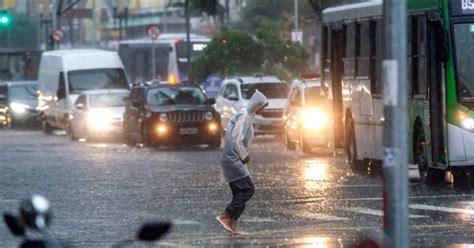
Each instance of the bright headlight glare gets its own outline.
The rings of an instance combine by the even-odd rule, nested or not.
[[[208,127],[209,129],[209,131],[214,132],[218,130],[218,125],[215,123],[210,123]]]
[[[159,116],[159,120],[162,121],[167,121],[168,119],[168,115],[165,113],[161,113]]]
[[[27,110],[29,106],[24,104],[18,103],[13,102],[13,103],[10,104],[10,106],[13,112],[20,113],[25,113]]]
[[[166,125],[160,124],[161,125],[157,125],[156,130],[159,135],[163,135],[167,133],[168,131],[168,129]]]
[[[470,118],[466,118],[461,121],[461,124],[465,129],[470,130],[474,130],[474,119]]]
[[[96,110],[93,109],[89,111],[88,116],[88,122],[90,127],[94,129],[107,129],[110,125],[111,118],[110,113],[109,111],[96,109]]]
[[[319,109],[318,109],[310,108],[312,109],[308,109],[302,113],[302,123],[305,128],[312,130],[318,130],[322,128],[326,125],[328,121],[327,117],[324,112]]]
[[[212,112],[206,112],[204,115],[205,120],[209,121],[213,119],[213,115]]]

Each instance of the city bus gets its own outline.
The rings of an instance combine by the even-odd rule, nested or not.
[[[153,75],[152,49],[153,43],[151,39],[147,38],[132,40],[125,40],[120,42],[118,46],[118,51],[130,79],[132,83],[155,80],[167,81],[173,83],[184,81],[188,80],[188,70],[186,34],[162,34],[155,42],[155,59],[156,75]],[[206,37],[193,34],[190,36],[191,42],[191,58],[202,52],[210,41],[210,39]]]
[[[409,143],[408,155],[410,164],[417,164],[421,179],[425,184],[432,185],[440,184],[444,181],[447,170],[453,173],[455,183],[462,183],[471,180],[471,169],[474,165],[474,0],[407,0],[408,63],[407,74],[409,89],[408,95],[409,129],[407,130]],[[377,0],[369,2],[329,8],[323,11],[322,42],[322,50],[323,82],[332,87],[330,96],[333,101],[334,127],[336,142],[340,148],[345,148],[349,163],[354,170],[365,169],[372,163],[379,162],[383,159],[383,138],[384,110],[381,76],[381,65],[383,58],[383,27],[382,21],[383,1]]]

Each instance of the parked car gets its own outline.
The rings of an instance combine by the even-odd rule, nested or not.
[[[37,81],[16,81],[14,82],[6,82],[0,84],[0,126],[5,127],[14,127],[18,125],[25,124],[33,125],[40,122],[37,121],[39,116],[37,109],[38,104],[37,93]]]
[[[269,104],[262,115],[255,116],[254,125],[256,135],[257,134],[279,134],[283,133],[284,126],[283,115],[283,109],[286,102],[289,89],[288,84],[275,77],[269,76],[254,76],[252,77],[237,77],[225,80],[222,84],[220,91],[216,99],[216,109],[221,115],[221,122],[224,129],[226,129],[229,120],[242,108],[246,107],[251,96],[257,90],[264,94],[268,98]]]
[[[69,134],[72,140],[76,140],[82,138],[89,140],[108,137],[121,137],[123,133],[123,117],[125,110],[125,105],[126,101],[129,97],[129,90],[116,89],[114,90],[95,90],[83,92],[78,98],[75,103],[75,110],[74,110],[70,121]]]
[[[132,87],[130,98],[130,104],[128,104],[124,115],[124,124],[125,136],[128,144],[142,143],[146,146],[178,145],[187,144],[207,144],[211,148],[215,148],[220,147],[221,141],[220,134],[221,130],[220,121],[220,116],[211,105],[216,102],[212,99],[207,99],[203,91],[198,85],[192,84],[164,84],[140,84]]]
[[[102,89],[129,89],[129,85],[121,59],[116,52],[91,49],[72,49],[70,50],[60,50],[44,52],[41,58],[39,70],[39,95],[40,105],[39,107],[42,123],[44,133],[49,134],[55,129],[67,129],[69,126],[70,117],[74,109],[74,104],[80,94],[84,91]]]
[[[332,111],[331,102],[328,96],[328,88],[321,85],[321,81],[318,75],[306,75],[292,84],[286,106],[284,110],[285,128],[285,133],[284,137],[288,150],[295,150],[298,144],[302,152],[309,153],[315,147],[333,149],[334,145],[333,130],[333,124],[331,112]]]

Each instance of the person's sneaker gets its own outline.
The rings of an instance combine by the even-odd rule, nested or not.
[[[220,215],[216,217],[216,220],[222,225],[225,230],[231,233],[235,233],[234,232],[231,225],[232,219],[228,214],[224,212]]]

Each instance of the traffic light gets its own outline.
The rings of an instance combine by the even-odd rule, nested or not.
[[[12,18],[9,12],[4,10],[1,10],[0,13],[0,26],[5,27],[11,26],[10,25],[12,21]]]

